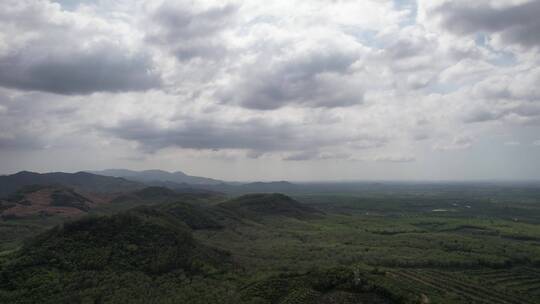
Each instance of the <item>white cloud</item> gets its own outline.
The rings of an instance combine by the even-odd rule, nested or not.
[[[451,141],[447,142],[440,142],[435,145],[434,148],[436,150],[446,151],[451,150],[462,150],[467,149],[471,147],[473,143],[473,139],[471,137],[467,136],[456,136],[458,137],[454,137]]]
[[[412,156],[396,155],[389,155],[385,156],[379,156],[375,158],[375,161],[381,162],[400,163],[405,163],[412,162],[416,161],[416,158]]]
[[[0,86],[15,88],[23,90],[33,90],[63,94],[89,94],[97,92],[143,91],[161,86],[160,75],[155,71],[150,53],[134,45],[130,39],[130,35],[123,31],[123,26],[115,21],[89,14],[80,14],[61,10],[60,6],[46,1],[17,1],[7,0],[0,3],[0,25],[2,29],[0,48]]]

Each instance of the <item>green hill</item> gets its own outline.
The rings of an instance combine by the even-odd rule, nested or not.
[[[159,209],[184,222],[192,229],[220,229],[225,227],[219,222],[224,216],[218,212],[213,208],[205,207],[193,204],[182,202],[175,202],[175,203],[159,206]]]
[[[95,299],[101,297],[121,298],[114,290],[104,291],[103,288],[126,288],[130,290],[136,288],[130,285],[150,281],[157,277],[170,276],[170,280],[214,273],[218,272],[231,262],[228,254],[201,244],[193,238],[191,231],[184,222],[166,213],[146,207],[141,207],[128,212],[108,217],[88,217],[56,227],[34,238],[12,256],[9,262],[3,265],[0,275],[0,303],[9,303],[66,302],[68,295],[76,302],[80,302],[85,296]]]
[[[250,194],[238,197],[219,204],[218,206],[227,210],[229,210],[241,216],[251,218],[258,218],[268,216],[280,216],[298,218],[307,218],[323,214],[316,209],[302,204],[288,196],[276,193],[270,194],[263,193],[265,194]]]
[[[140,190],[135,191],[133,194],[138,197],[142,199],[154,199],[158,198],[173,199],[177,198],[179,194],[176,192],[170,189],[163,187],[147,187]]]
[[[205,192],[201,191],[197,192],[179,192],[166,187],[156,186],[151,186],[135,191],[123,194],[116,197],[109,202],[114,203],[119,203],[129,201],[161,202],[159,203],[178,201],[192,201],[209,199],[219,197],[221,194],[213,192]]]

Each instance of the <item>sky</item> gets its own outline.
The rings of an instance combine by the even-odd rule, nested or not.
[[[190,174],[230,180],[494,180],[540,180],[540,0],[278,0],[272,1],[240,0],[84,0],[1,0],[0,5],[0,175],[26,170],[39,172],[93,170],[111,168],[180,170]]]

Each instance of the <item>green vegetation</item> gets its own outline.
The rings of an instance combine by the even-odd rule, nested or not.
[[[358,193],[296,193],[293,198],[280,194],[253,194],[230,199],[194,195],[178,196],[160,188],[145,190],[147,196],[130,194],[121,210],[96,209],[93,216],[65,223],[29,239],[19,248],[4,237],[1,241],[7,244],[0,256],[0,303],[257,303],[261,304],[310,303],[330,304],[345,303],[540,303],[540,195],[536,188],[522,188],[511,191],[516,200],[511,202],[509,197],[492,189],[460,192],[453,188],[428,191],[408,188],[391,191]],[[31,221],[3,221],[1,225],[44,231],[37,217]],[[125,211],[131,198],[134,205],[151,204]]]
[[[172,274],[176,278],[189,277],[202,274],[211,274],[219,271],[229,263],[229,256],[224,252],[202,245],[193,238],[189,229],[183,222],[151,208],[138,208],[129,212],[108,217],[90,217],[58,226],[34,238],[13,255],[3,266],[0,283],[4,291],[0,295],[0,302],[7,303],[15,302],[36,303],[43,299],[53,302],[63,301],[68,293],[73,300],[79,301],[86,297],[102,298],[102,293],[94,293],[93,288],[106,288],[102,284],[122,285],[126,276],[140,277],[144,281],[151,281],[155,277]],[[115,297],[114,293],[106,296]]]
[[[322,213],[318,210],[302,204],[287,196],[282,194],[275,193],[273,194],[248,194],[219,204],[219,206],[245,217],[257,218],[261,217],[276,216],[292,217],[300,219],[301,218],[305,218]]]

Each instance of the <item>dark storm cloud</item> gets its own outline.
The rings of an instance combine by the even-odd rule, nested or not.
[[[142,55],[128,55],[125,50],[118,49],[114,46],[103,46],[97,49],[86,51],[82,50],[71,52],[49,52],[47,45],[36,48],[30,48],[18,51],[14,54],[0,58],[0,85],[23,90],[33,90],[49,92],[60,94],[88,94],[96,92],[143,91],[160,86],[160,76],[151,71],[152,67],[149,57]]]
[[[183,124],[173,128],[162,128],[157,125],[147,121],[141,120],[127,120],[113,127],[103,128],[103,130],[119,138],[136,141],[145,149],[152,151],[164,148],[176,146],[184,148],[203,149],[238,149],[247,148],[255,150],[274,150],[285,145],[292,140],[292,135],[283,127],[270,128],[257,121],[224,125],[219,125],[209,121],[195,120],[188,121]]]
[[[293,57],[265,63],[263,58],[254,64],[249,64],[240,71],[240,77],[229,86],[217,92],[217,98],[224,103],[237,104],[250,109],[267,110],[275,109],[292,104],[305,107],[344,107],[363,103],[363,88],[355,80],[349,69],[358,59],[356,54],[344,52],[338,49],[324,49],[323,44],[318,49],[313,48],[309,52],[299,54]]]
[[[317,159],[319,154],[317,151],[301,151],[303,152],[294,153],[283,158],[283,160],[290,161],[305,161],[310,160]]]
[[[117,32],[115,26],[102,19],[95,17],[81,16],[61,10],[59,5],[44,1],[19,1],[8,0],[0,3],[0,26],[3,40],[0,51],[0,86],[24,90],[50,92],[60,94],[89,94],[96,92],[142,91],[159,87],[161,82],[160,77],[155,71],[152,60],[148,53],[137,49],[133,46],[128,46],[125,33]]]
[[[380,140],[364,134],[350,135],[334,135],[327,131],[324,136],[320,136],[323,130],[284,123],[271,124],[259,119],[230,123],[220,123],[202,119],[186,120],[179,124],[171,127],[161,127],[151,122],[141,119],[123,121],[114,126],[104,127],[97,127],[103,132],[118,138],[137,142],[144,151],[151,152],[170,147],[176,147],[203,150],[237,149],[248,150],[257,154],[276,151],[312,151],[325,146],[341,145],[355,141]]]
[[[197,10],[188,4],[168,1],[161,4],[151,16],[151,27],[148,31],[146,38],[149,42],[168,48],[179,60],[183,61],[198,58],[213,58],[218,57],[225,53],[227,49],[220,36],[220,32],[224,30],[232,22],[232,18],[239,7],[230,4],[222,6]]]
[[[518,5],[501,8],[495,8],[487,4],[478,4],[474,1],[467,5],[462,2],[447,2],[435,10],[435,13],[442,16],[443,25],[449,30],[459,34],[468,34],[481,32],[494,33],[500,33],[502,38],[505,42],[519,44],[528,47],[540,46],[540,1],[531,1]]]

